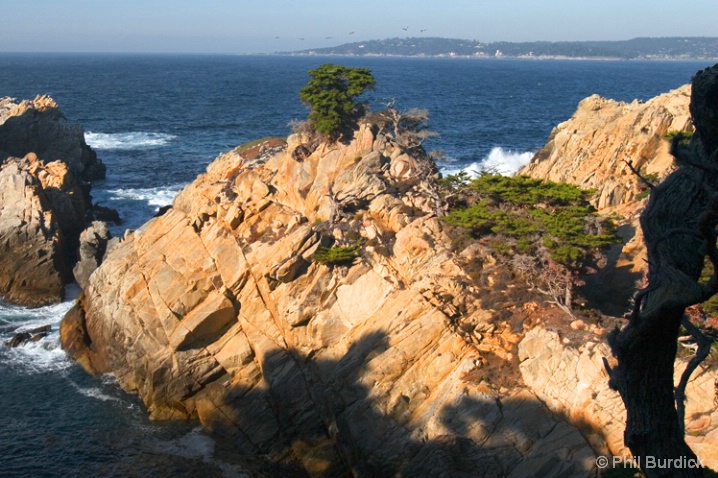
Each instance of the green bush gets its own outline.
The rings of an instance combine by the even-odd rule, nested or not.
[[[311,78],[305,87],[300,90],[300,100],[310,108],[309,121],[314,130],[330,139],[335,140],[353,130],[359,117],[365,112],[365,105],[356,103],[356,99],[367,89],[372,89],[375,85],[375,79],[368,68],[350,68],[328,63],[308,72]]]
[[[593,250],[618,242],[612,223],[597,216],[594,209],[588,202],[588,198],[593,193],[568,184],[547,182],[523,176],[512,177],[490,174],[485,174],[467,183],[465,177],[449,178],[444,184],[466,188],[464,206],[456,207],[444,218],[447,223],[471,230],[474,237],[494,235],[510,239],[518,253],[537,253],[540,248],[547,248],[553,261],[569,266],[576,266]]]
[[[332,247],[320,246],[315,253],[313,257],[314,261],[328,266],[343,265],[353,262],[358,257],[361,246],[359,243],[351,246],[334,246]]]

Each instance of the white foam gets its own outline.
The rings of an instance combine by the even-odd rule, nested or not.
[[[107,191],[107,199],[116,201],[121,200],[129,200],[144,201],[151,206],[161,207],[171,204],[177,193],[186,185],[182,184],[176,184],[174,185],[164,186],[153,188],[137,188],[113,189]]]
[[[471,177],[476,177],[482,172],[491,172],[507,176],[513,175],[522,167],[529,163],[535,153],[531,152],[518,152],[500,147],[494,147],[490,152],[486,158],[479,162],[475,162],[464,168],[455,168],[447,167],[441,169],[444,175],[456,174],[460,172],[466,172]]]
[[[95,387],[89,388],[76,387],[79,393],[87,397],[97,399],[103,401],[111,401],[122,402],[119,398],[111,396],[106,394],[100,389]]]
[[[215,443],[209,436],[205,434],[201,428],[195,428],[193,431],[179,438],[172,440],[159,440],[153,443],[152,446],[156,452],[180,457],[200,459],[207,462],[211,461],[214,453]]]
[[[51,333],[36,342],[29,342],[18,347],[10,349],[5,349],[0,357],[0,365],[4,362],[21,370],[25,373],[39,373],[63,370],[71,366],[72,362],[61,348],[59,334],[59,325],[63,317],[72,306],[79,293],[79,287],[73,283],[66,288],[66,300],[61,303],[33,309],[5,304],[0,304],[0,317],[4,325],[12,325],[12,328],[2,327],[9,332],[1,334],[0,341],[8,340],[13,334],[48,325],[52,326]]]
[[[153,132],[131,132],[109,133],[97,133],[89,131],[85,133],[85,140],[93,149],[100,150],[132,150],[158,148],[166,145],[178,137],[170,134]]]
[[[60,345],[58,332],[55,330],[51,334],[36,342],[30,342],[15,348],[9,349],[0,362],[8,362],[12,366],[22,373],[29,374],[35,374],[49,372],[55,372],[67,369],[73,365],[73,363],[66,354]]]

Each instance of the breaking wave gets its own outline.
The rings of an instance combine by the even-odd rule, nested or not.
[[[467,172],[472,178],[483,172],[494,172],[505,176],[509,176],[514,174],[531,160],[535,153],[533,152],[518,152],[498,147],[494,147],[486,157],[481,161],[472,163],[466,167],[460,168],[450,167],[442,168],[443,175],[455,174],[462,172]]]
[[[60,344],[59,325],[66,312],[73,306],[74,300],[79,294],[79,288],[74,283],[66,287],[66,300],[61,303],[33,309],[9,305],[4,303],[0,304],[0,341],[5,341],[11,338],[13,334],[48,325],[52,326],[49,334],[36,342],[29,342],[16,348],[5,348],[0,355],[0,366],[8,365],[23,373],[30,374],[64,370],[73,364],[62,349]]]
[[[146,132],[135,132],[105,133],[85,132],[85,140],[93,149],[100,150],[136,150],[158,148],[166,145],[178,137],[167,133]]]
[[[150,206],[161,207],[171,204],[177,194],[185,185],[183,184],[174,184],[176,185],[163,186],[151,188],[130,188],[112,189],[107,191],[107,199],[111,201],[117,201],[128,200],[145,202]]]

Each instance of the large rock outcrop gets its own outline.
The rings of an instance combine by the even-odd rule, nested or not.
[[[70,277],[63,227],[74,228],[79,215],[80,225],[85,221],[82,196],[64,163],[58,162],[51,163],[46,166],[33,155],[22,158],[8,158],[0,168],[0,293],[8,302],[31,306],[38,306],[61,301],[64,294],[64,284]]]
[[[632,162],[634,168],[658,183],[671,173],[674,167],[665,134],[670,131],[693,132],[688,108],[692,89],[687,85],[646,102],[620,103],[594,96],[582,101],[573,117],[555,128],[547,144],[520,173],[539,178],[572,183],[597,190],[596,204],[602,213],[621,215],[618,232],[626,239],[622,247],[616,247],[609,255],[608,265],[586,280],[585,293],[594,300],[592,305],[617,314],[628,311],[631,298],[644,283],[647,264],[646,248],[638,218],[646,205],[646,187],[626,162]],[[604,337],[574,330],[537,328],[528,332],[519,346],[520,369],[524,382],[553,411],[568,417],[572,423],[584,423],[589,429],[600,430],[611,453],[625,458],[631,453],[624,445],[625,409],[619,396],[608,388],[608,377],[602,359],[613,357]],[[718,374],[714,357],[695,372],[687,388],[686,415],[686,441],[705,465],[713,469],[718,468],[718,449],[716,445],[718,416],[715,405],[718,398]],[[678,359],[675,364],[674,383],[678,383],[688,359]]]
[[[594,471],[594,453],[584,436],[519,385],[499,386],[516,367],[516,345],[522,336],[525,312],[514,306],[520,320],[509,324],[505,311],[481,306],[484,292],[464,271],[435,212],[439,205],[432,166],[425,158],[411,156],[370,125],[363,125],[350,144],[321,144],[312,151],[299,135],[290,137],[285,148],[265,148],[265,154],[238,149],[221,156],[174,200],[173,207],[123,240],[110,253],[61,325],[63,347],[91,373],[113,372],[122,388],[138,393],[153,418],[197,418],[209,429],[232,440],[241,452],[296,464],[313,476],[475,476],[478,469],[484,477],[586,476]],[[326,265],[312,259],[316,251],[331,244],[358,247],[358,257],[348,264]]]
[[[85,143],[84,131],[81,125],[72,124],[68,122],[53,99],[48,96],[38,96],[33,100],[24,100],[19,102],[12,98],[0,98],[0,162],[9,156],[22,157],[31,152],[35,153],[38,158],[48,163],[58,160],[64,160],[77,180],[88,181],[105,178],[105,166],[97,157],[96,153]]]
[[[635,168],[645,174],[665,177],[670,171],[673,159],[669,152],[669,144],[663,138],[666,133],[673,131],[691,132],[692,128],[688,107],[690,96],[690,84],[654,98],[644,103],[637,101],[630,103],[619,102],[594,95],[582,100],[572,118],[556,126],[548,139],[547,143],[519,173],[536,178],[579,185],[584,188],[597,190],[596,205],[599,209],[620,205],[637,199],[646,188],[642,182],[630,169],[627,162],[631,162]]]
[[[624,444],[624,432],[626,425],[625,411],[619,395],[608,388],[608,379],[602,362],[604,357],[611,357],[610,349],[602,338],[588,333],[579,331],[559,332],[541,327],[537,327],[528,332],[518,347],[521,374],[525,382],[553,412],[569,417],[572,423],[583,424],[589,429],[600,431],[608,447],[608,451],[616,456],[628,458],[631,453]],[[711,368],[698,368],[687,387],[686,416],[686,441],[696,453],[704,465],[712,469],[718,469],[718,412],[715,405],[718,370]],[[675,372],[675,384],[679,381],[688,361],[681,359],[677,364]]]
[[[4,183],[0,205],[0,263],[0,296],[12,303],[33,307],[63,300],[64,284],[73,279],[73,266],[79,259],[81,264],[75,267],[76,278],[81,284],[98,265],[107,247],[109,236],[104,225],[92,220],[95,214],[90,195],[90,180],[104,177],[105,167],[85,141],[82,127],[68,123],[52,97],[39,96],[33,100],[18,102],[9,98],[0,99],[0,177]],[[94,228],[83,234],[87,225]]]

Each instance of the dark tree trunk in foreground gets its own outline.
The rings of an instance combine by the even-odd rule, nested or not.
[[[615,331],[608,339],[618,365],[608,369],[611,387],[619,391],[627,411],[627,422],[624,440],[648,477],[703,477],[702,469],[688,466],[696,463],[696,456],[685,442],[682,410],[684,382],[674,391],[674,365],[677,349],[677,340],[686,307],[703,302],[718,291],[718,279],[715,275],[708,283],[698,283],[706,256],[714,263],[714,270],[718,271],[715,228],[718,221],[718,65],[696,74],[693,80],[690,110],[696,130],[689,144],[682,144],[679,138],[673,140],[672,151],[679,168],[653,190],[648,205],[640,217],[648,253],[648,286],[636,294],[635,307],[627,325],[621,332]]]

